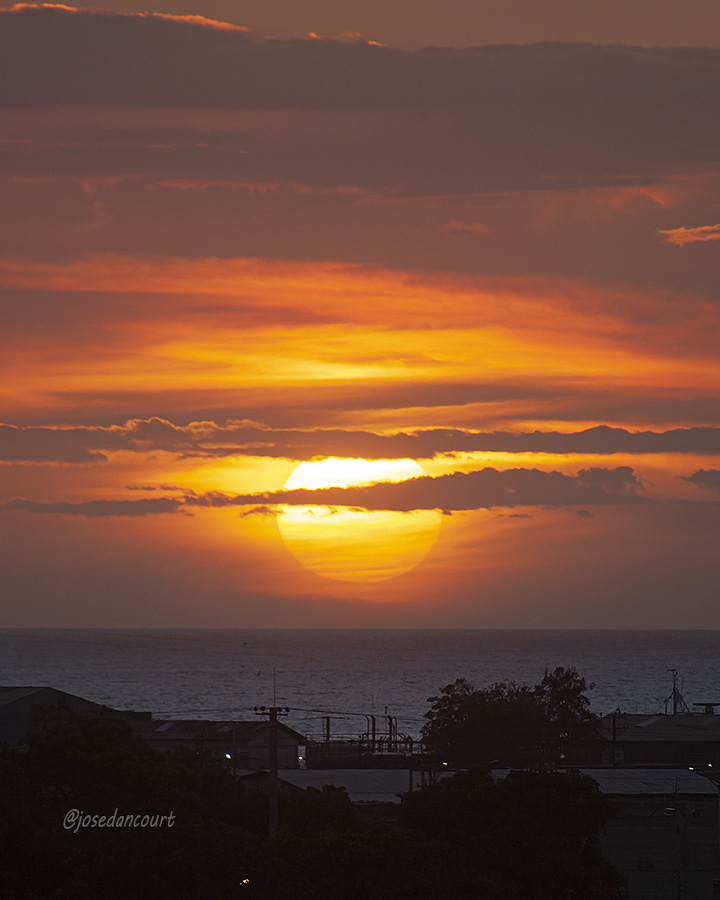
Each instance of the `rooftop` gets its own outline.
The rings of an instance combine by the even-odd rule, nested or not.
[[[614,727],[616,741],[671,741],[675,742],[720,741],[720,716],[699,713],[665,714],[641,714],[617,713],[604,716],[602,720],[603,731],[606,738],[612,739]]]

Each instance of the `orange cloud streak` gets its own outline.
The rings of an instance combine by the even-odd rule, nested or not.
[[[667,236],[667,242],[675,245],[681,247],[688,243],[720,240],[720,222],[719,224],[689,228],[682,227],[675,229],[658,231]]]
[[[189,15],[184,15],[150,12],[128,12],[96,10],[92,10],[93,15],[114,16],[160,19],[197,25],[223,31],[244,32],[250,31],[247,27],[220,21],[193,14]],[[25,10],[55,9],[77,14],[83,13],[87,14],[89,10],[85,8],[80,8],[62,4],[40,3],[17,3],[10,7],[0,8],[0,12],[19,12]]]
[[[163,391],[173,411],[171,396],[190,398],[200,390],[212,403],[303,405],[310,390],[334,390],[337,409],[363,409],[362,399],[351,399],[373,385],[403,392],[408,399],[397,406],[424,406],[422,384],[444,385],[450,406],[469,402],[461,396],[452,400],[451,387],[474,382],[487,386],[472,398],[478,403],[489,385],[564,385],[564,393],[580,389],[592,404],[592,385],[602,385],[597,402],[642,389],[656,396],[685,389],[713,394],[720,379],[720,364],[716,350],[720,335],[717,308],[692,296],[602,288],[569,280],[480,278],[390,271],[358,265],[298,263],[244,259],[143,259],[106,255],[59,263],[0,262],[0,288],[68,293],[77,327],[64,316],[57,328],[39,328],[36,321],[13,332],[4,349],[5,374],[2,390],[6,410],[78,404],[105,395],[137,396]],[[98,306],[97,294],[105,295],[102,308],[112,315],[112,329]],[[443,422],[439,414],[425,426]]]

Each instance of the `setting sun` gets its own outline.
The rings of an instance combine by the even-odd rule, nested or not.
[[[438,510],[415,510],[411,512],[377,511],[332,506],[290,506],[284,504],[278,507],[278,528],[288,548],[303,566],[316,574],[343,581],[360,582],[380,581],[408,572],[422,561],[434,544],[443,517]],[[304,462],[295,468],[285,483],[285,489],[315,489],[366,485],[381,482],[397,482],[427,474],[418,463],[410,459],[376,460],[328,458],[320,461]]]

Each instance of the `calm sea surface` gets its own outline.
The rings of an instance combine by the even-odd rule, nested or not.
[[[324,717],[330,714],[332,735],[354,736],[367,730],[367,715],[395,715],[401,732],[418,736],[430,696],[460,676],[481,688],[497,681],[538,682],[546,667],[571,666],[596,685],[590,695],[594,712],[662,712],[673,685],[670,669],[677,669],[680,689],[689,705],[695,702],[720,702],[720,632],[712,631],[313,630],[96,630],[0,629],[0,685],[52,686],[116,708],[147,710],[160,717],[252,719],[254,706],[273,704],[292,707],[286,723],[311,736],[321,735]]]

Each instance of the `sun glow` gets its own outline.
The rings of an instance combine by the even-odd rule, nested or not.
[[[282,505],[278,509],[278,527],[287,547],[304,567],[321,576],[349,582],[375,582],[400,575],[416,567],[425,557],[435,542],[442,519],[441,512],[434,510],[417,510],[409,512],[377,511],[344,507]],[[425,475],[423,468],[414,460],[377,460],[328,458],[324,460],[302,463],[295,468],[285,483],[285,489],[343,487],[391,481],[396,482]]]
[[[425,470],[414,460],[406,459],[384,460],[369,460],[358,458],[351,459],[330,457],[319,461],[302,462],[292,471],[285,484],[285,489],[319,489],[333,487],[343,487],[364,485],[381,482],[396,482],[425,475]]]

